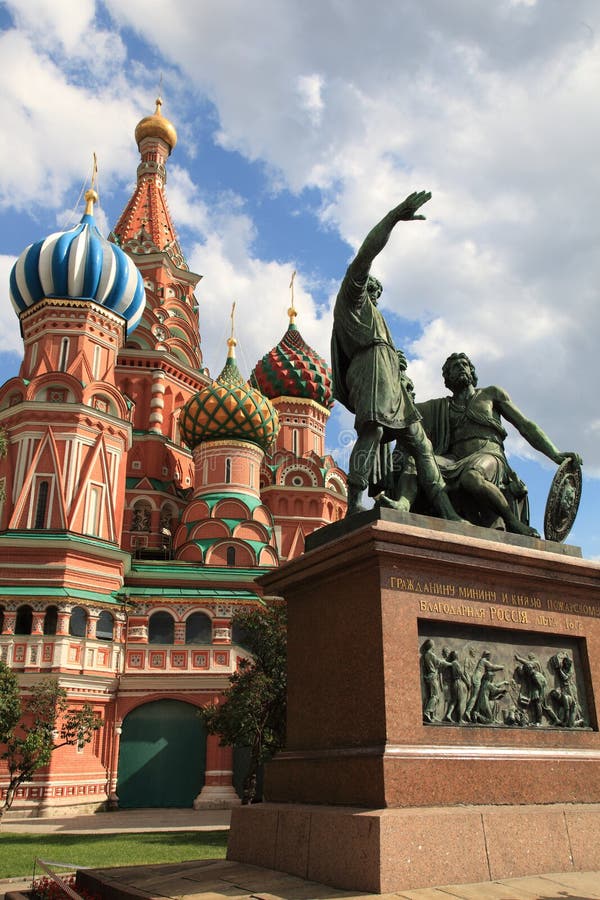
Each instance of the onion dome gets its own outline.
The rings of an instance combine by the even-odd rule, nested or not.
[[[181,436],[191,449],[205,441],[230,439],[251,441],[266,450],[276,438],[279,428],[278,416],[270,401],[245,381],[236,364],[235,351],[236,340],[232,337],[228,341],[229,351],[225,366],[216,380],[189,400],[183,408],[179,421]]]
[[[328,410],[333,406],[332,373],[325,360],[312,349],[303,339],[294,322],[296,311],[292,306],[288,311],[290,322],[288,329],[278,344],[257,363],[250,377],[250,383],[272,400],[283,396],[311,399]]]
[[[144,138],[151,137],[156,137],[162,139],[170,148],[169,154],[177,144],[177,133],[175,128],[171,122],[161,114],[162,98],[158,97],[156,100],[156,109],[154,114],[142,118],[135,128],[135,139],[139,148],[141,142]]]
[[[64,232],[57,232],[27,247],[14,264],[10,276],[10,298],[18,315],[45,298],[89,300],[115,312],[126,320],[128,333],[132,331],[140,321],[146,300],[142,277],[132,260],[119,248],[105,239],[97,228],[93,214],[93,205],[99,195],[92,188],[85,193],[86,210],[79,224]]]

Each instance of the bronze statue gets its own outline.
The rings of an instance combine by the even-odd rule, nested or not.
[[[502,417],[512,424],[530,445],[558,464],[570,459],[579,465],[582,459],[575,452],[560,452],[545,433],[519,410],[504,389],[494,386],[478,388],[475,368],[465,353],[453,353],[445,362],[442,371],[445,383],[453,395],[416,404],[423,417],[424,427],[432,442],[440,468],[454,499],[458,496],[459,508],[464,517],[475,524],[491,526],[500,518],[508,532],[539,537],[538,532],[529,525],[529,511],[526,487],[509,465],[504,451],[504,440],[507,435],[502,423]],[[414,476],[411,483],[406,474],[411,472],[409,460],[401,479],[396,475],[397,490],[406,497],[405,504],[412,504],[417,493]]]
[[[432,196],[423,191],[411,194],[400,204],[389,212],[368,234],[346,272],[336,299],[331,349],[335,397],[354,414],[357,438],[350,457],[348,479],[348,516],[363,510],[362,497],[370,486],[372,495],[378,494],[388,475],[391,463],[389,442],[395,440],[414,458],[418,483],[438,517],[459,520],[447,496],[444,481],[434,457],[432,446],[423,429],[418,412],[402,377],[402,363],[386,323],[376,304],[383,288],[380,282],[370,275],[371,264],[387,243],[392,231],[399,221],[411,221],[424,219],[416,213]],[[377,498],[387,506],[396,506],[395,501],[381,495]]]
[[[475,645],[447,632],[439,656],[436,647],[438,637],[425,636],[420,646],[422,717],[424,725],[472,727],[552,728],[569,729],[591,727],[584,685],[578,681],[583,678],[580,661],[576,652],[541,645],[532,649],[508,639],[488,646],[479,641]]]

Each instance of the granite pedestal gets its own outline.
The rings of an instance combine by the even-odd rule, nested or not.
[[[261,578],[266,593],[284,597],[289,607],[287,747],[266,768],[264,805],[234,810],[228,858],[281,870],[346,889],[380,892],[454,882],[469,882],[546,872],[600,868],[600,752],[596,700],[600,695],[600,565],[582,560],[574,548],[382,510],[316,532],[306,554]],[[455,684],[459,697],[453,708],[449,670],[452,650],[471,681],[484,652],[495,669],[484,678],[477,705],[468,711],[468,692]],[[425,678],[428,641],[440,667],[433,680]]]

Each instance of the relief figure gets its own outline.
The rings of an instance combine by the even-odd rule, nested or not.
[[[475,710],[479,701],[479,697],[484,677],[487,674],[503,670],[504,666],[495,664],[490,661],[491,653],[489,650],[484,650],[481,655],[472,675],[469,699],[465,713],[466,720],[476,721]]]
[[[423,717],[426,722],[432,722],[438,719],[438,708],[443,697],[440,681],[440,675],[442,670],[448,667],[452,664],[443,658],[436,656],[434,642],[430,639],[426,639],[421,647],[423,681],[425,686],[425,693],[423,713]]]
[[[466,709],[469,686],[470,684],[462,669],[459,661],[457,652],[454,650],[450,650],[447,655],[446,659],[450,665],[445,671],[449,686],[448,697],[444,717],[444,721],[455,723],[464,722]]]

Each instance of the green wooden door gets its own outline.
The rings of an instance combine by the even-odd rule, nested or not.
[[[148,703],[134,709],[123,721],[119,759],[117,791],[120,808],[161,807],[190,807],[204,784],[206,752],[206,733],[195,706],[177,700],[161,700]]]

